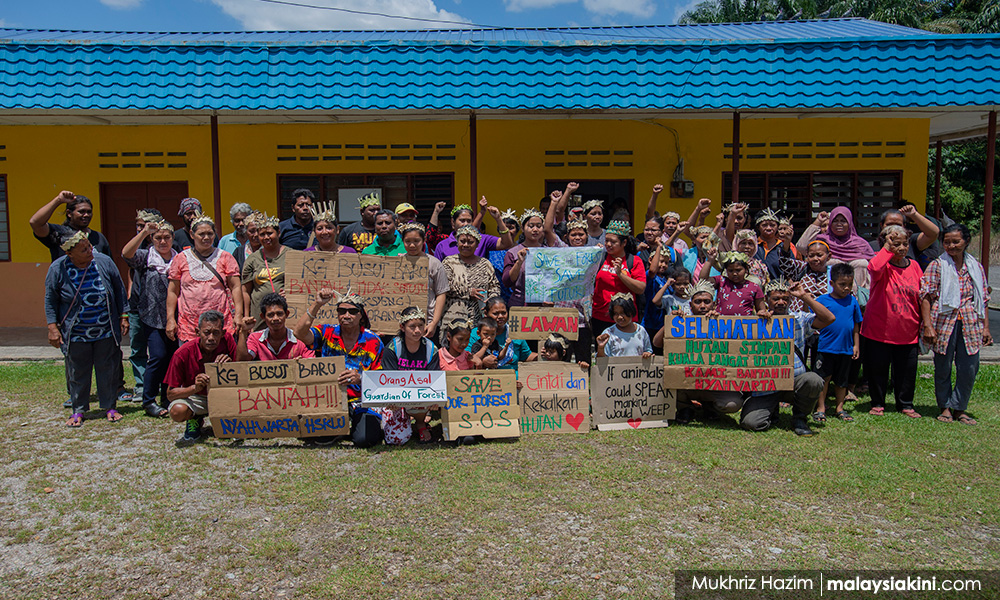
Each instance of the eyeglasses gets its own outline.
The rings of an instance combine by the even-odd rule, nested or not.
[[[337,315],[342,315],[347,314],[356,315],[360,313],[360,308],[345,308],[337,307]]]

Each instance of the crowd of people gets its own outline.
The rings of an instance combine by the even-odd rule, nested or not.
[[[96,374],[98,402],[108,421],[119,421],[118,401],[139,400],[148,416],[184,423],[183,443],[199,440],[208,411],[205,363],[343,356],[347,367],[340,375],[351,405],[351,438],[358,447],[434,440],[430,414],[358,407],[362,370],[417,370],[516,369],[519,363],[538,360],[570,361],[587,368],[598,357],[663,355],[666,315],[791,316],[795,328],[794,391],[765,393],[677,391],[677,424],[738,413],[742,427],[758,432],[776,425],[781,407],[791,407],[793,431],[812,436],[811,422],[854,419],[847,407],[867,387],[871,415],[883,415],[891,384],[896,410],[911,418],[921,418],[913,403],[920,345],[933,353],[939,422],[977,423],[967,411],[983,345],[991,345],[987,313],[989,286],[982,266],[967,252],[971,232],[961,223],[942,227],[909,205],[884,213],[876,241],[860,237],[849,207],[820,213],[796,241],[791,219],[766,207],[751,217],[747,204],[725,206],[710,227],[711,200],[701,198],[686,221],[677,212],[657,212],[660,184],[653,187],[640,234],[634,237],[627,210],[594,199],[568,205],[581,186],[570,182],[518,216],[480,199],[477,208],[460,204],[450,209],[451,229],[445,234],[439,220],[448,207],[438,202],[426,226],[411,203],[385,209],[376,194],[361,198],[359,220],[342,229],[331,204],[318,202],[308,188],[293,191],[291,217],[283,221],[237,202],[228,213],[235,231],[222,238],[196,198],[181,199],[178,212],[185,226],[177,231],[157,210],[145,209],[136,214],[136,235],[119,251],[130,271],[123,280],[104,236],[88,227],[94,210],[89,199],[64,190],[29,220],[36,238],[51,250],[53,260],[46,279],[45,306],[51,345],[62,349],[65,360],[70,428],[81,426],[89,409],[92,374]],[[322,289],[297,323],[290,323],[285,291],[285,259],[288,249],[428,258],[428,303],[401,311],[398,335],[381,337],[371,330],[363,296]],[[555,333],[538,342],[511,339],[507,309],[526,305],[526,262],[530,248],[599,246],[604,249],[591,297],[559,304],[579,311],[579,337],[573,342]],[[125,388],[121,349],[128,335],[135,386],[131,392]],[[313,324],[323,305],[336,304],[336,324]],[[484,234],[481,221],[488,214],[499,235]],[[47,222],[65,204],[64,224]]]

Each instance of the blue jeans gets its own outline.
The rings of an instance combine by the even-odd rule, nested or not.
[[[137,313],[129,313],[130,349],[131,351],[129,359],[132,369],[135,381],[134,394],[137,397],[143,395],[144,377],[145,371],[147,367],[147,334]]]
[[[178,347],[177,342],[169,339],[166,335],[164,329],[155,329],[146,325],[142,325],[147,342],[148,352],[148,360],[145,370],[142,397],[144,406],[157,403],[158,398],[166,391],[161,389],[171,358]]]
[[[979,353],[969,355],[964,340],[962,322],[958,321],[949,340],[945,354],[934,353],[935,372],[934,376],[936,401],[939,408],[963,412],[967,409],[979,367]],[[953,388],[951,383],[952,367],[953,362],[957,370],[956,381]]]

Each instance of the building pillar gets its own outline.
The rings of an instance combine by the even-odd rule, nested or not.
[[[985,180],[984,203],[984,212],[982,232],[981,262],[988,275],[990,259],[990,246],[992,215],[994,169],[996,158],[996,110],[992,110],[989,114],[987,140],[987,158]]]
[[[477,133],[477,122],[475,113],[471,112],[469,117],[470,145],[469,157],[470,163],[470,178],[471,198],[470,207],[471,205],[477,214],[480,209],[478,201],[478,174]]]
[[[934,198],[934,204],[935,216],[940,226],[940,222],[942,215],[942,210],[940,196],[940,189],[942,166],[942,141],[938,140],[936,143],[936,160],[935,175]]]
[[[731,202],[735,204],[739,202],[739,160],[741,152],[740,135],[740,113],[737,111],[733,113],[733,125],[732,144],[733,148],[732,161],[732,187]]]
[[[217,230],[221,236],[223,217],[221,202],[221,184],[218,129],[218,117],[214,113],[210,118],[211,142],[212,173],[213,179],[213,199],[214,217],[217,224]],[[279,203],[278,212],[280,212],[280,201]]]

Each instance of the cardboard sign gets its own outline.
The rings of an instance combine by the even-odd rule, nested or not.
[[[444,371],[396,371],[362,371],[362,385],[361,400],[356,404],[368,408],[377,407],[404,408],[414,410],[440,409],[447,405],[447,385]]]
[[[462,436],[479,435],[489,438],[516,437],[520,436],[519,413],[515,372],[509,368],[483,371],[446,371],[447,390],[447,406],[442,412],[443,439],[453,441]]]
[[[539,340],[546,339],[550,333],[558,333],[570,340],[577,340],[579,335],[579,325],[580,315],[578,310],[571,308],[533,307],[512,307],[509,312],[509,333],[511,339]]]
[[[350,430],[346,392],[337,383],[338,376],[345,368],[344,357],[289,360],[216,363],[204,365],[210,380],[208,399],[209,415],[217,438],[259,438],[327,436],[348,434]]]
[[[794,319],[789,316],[774,316],[770,321],[753,317],[721,317],[712,319],[701,316],[667,316],[665,320],[665,336],[664,343],[665,385],[669,388],[719,391],[764,392],[794,389]]]
[[[668,419],[674,419],[676,408],[676,394],[674,390],[665,388],[663,384],[664,368],[658,357],[643,358],[639,357],[600,357],[591,368],[591,399],[594,423],[600,431],[633,428],[666,427]]]
[[[597,274],[605,254],[605,249],[596,247],[529,248],[526,259],[525,288],[526,303],[583,301],[587,305],[593,292]]]
[[[394,335],[399,329],[398,316],[406,307],[415,306],[426,311],[428,302],[429,270],[427,256],[415,257],[405,256],[391,257],[343,253],[332,253],[316,251],[306,252],[289,250],[286,257],[285,290],[289,308],[289,322],[295,322],[311,306],[320,290],[328,287],[342,294],[352,291],[365,298],[365,309],[371,322],[371,329],[380,335]],[[316,325],[337,323],[336,299],[321,308],[314,321]]]
[[[520,406],[520,425],[522,435],[526,433],[587,433],[590,428],[590,409],[589,376],[585,370],[575,363],[544,361],[519,364],[517,379],[524,385],[518,393],[518,402]]]

